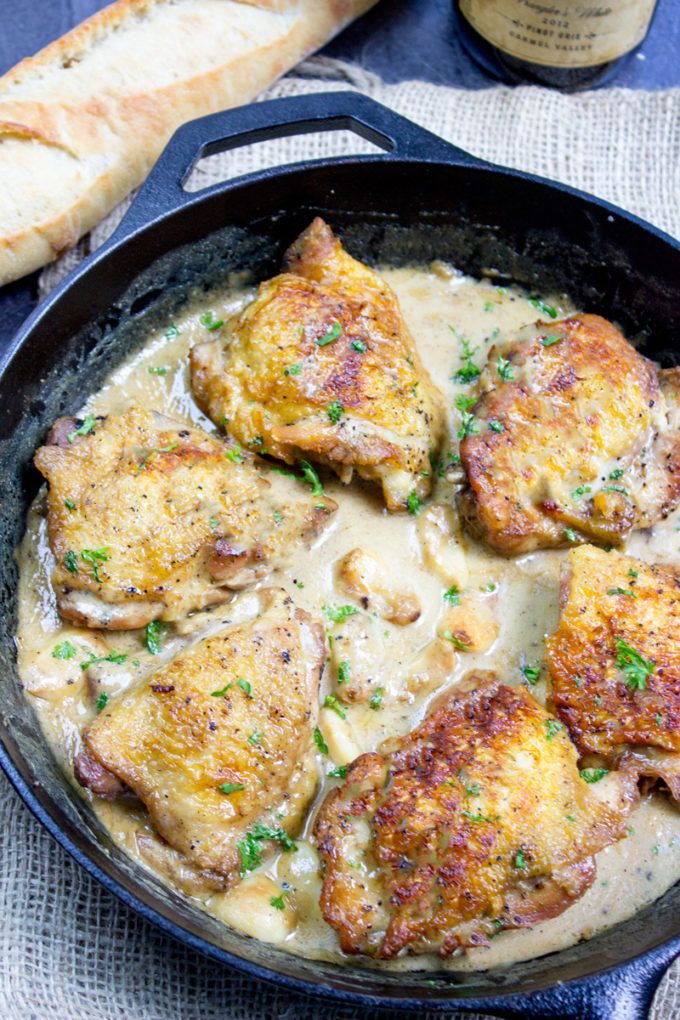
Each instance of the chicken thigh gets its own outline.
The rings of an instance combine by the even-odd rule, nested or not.
[[[571,552],[562,587],[563,606],[558,628],[546,644],[548,664],[552,678],[552,697],[558,716],[564,721],[581,753],[598,755],[607,766],[630,770],[639,775],[660,777],[680,804],[680,576],[664,566],[652,566],[614,551],[607,553],[588,545]]]
[[[525,328],[513,342],[493,347],[479,382],[481,395],[473,408],[459,449],[468,484],[459,501],[462,514],[475,532],[497,551],[507,555],[591,540],[599,543],[618,544],[635,528],[646,527],[669,512],[680,500],[680,423],[678,398],[680,375],[677,369],[662,372],[638,353],[612,324],[595,315],[582,315],[551,323],[541,322]]]
[[[50,543],[57,562],[52,577],[61,616],[89,626],[114,629],[138,628],[155,619],[174,620],[191,611],[227,600],[233,591],[258,580],[319,533],[337,504],[302,493],[289,504],[274,497],[270,485],[240,451],[201,431],[133,406],[120,416],[57,420],[46,445],[37,450],[34,462],[49,482],[48,517]]]
[[[322,861],[321,909],[327,922],[337,930],[343,950],[390,959],[404,949],[417,953],[438,951],[445,958],[458,947],[483,944],[499,929],[527,926],[560,913],[589,887],[595,875],[593,854],[623,835],[623,811],[606,806],[578,775],[575,750],[563,725],[539,706],[525,688],[511,689],[486,673],[467,679],[468,690],[446,692],[415,731],[392,742],[392,751],[363,754],[348,767],[345,782],[328,795],[318,814],[314,831]]]
[[[312,734],[317,715],[319,682],[324,656],[323,630],[283,592],[272,590],[262,592],[262,613],[253,620],[223,628],[193,645],[130,691],[114,697],[82,734],[85,748],[75,761],[76,776],[87,786],[94,767],[128,787],[143,801],[160,836],[197,868],[230,881],[256,863],[262,853],[276,845],[293,850],[292,841],[317,786]]]
[[[444,416],[441,398],[420,360],[392,290],[375,272],[350,256],[323,220],[317,218],[286,253],[283,273],[260,285],[256,299],[227,325],[227,345],[219,341],[197,345],[191,352],[192,386],[199,405],[217,423],[224,423],[230,435],[245,446],[266,448],[268,453],[291,464],[304,457],[331,467],[345,483],[354,473],[381,484],[386,504],[391,511],[413,506],[431,490],[430,457],[443,438]]]

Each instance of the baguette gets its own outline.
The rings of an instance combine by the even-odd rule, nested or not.
[[[9,282],[48,263],[71,247],[145,178],[171,135],[181,124],[196,117],[248,102],[285,72],[324,43],[378,0],[118,0],[0,78],[0,284]]]

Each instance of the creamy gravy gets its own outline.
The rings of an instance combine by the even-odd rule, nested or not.
[[[395,579],[417,592],[423,611],[416,623],[401,627],[379,621],[377,680],[383,690],[381,706],[373,710],[367,702],[347,707],[345,722],[329,709],[322,709],[319,724],[330,750],[330,758],[319,755],[319,789],[296,853],[279,853],[226,894],[193,887],[180,868],[168,866],[141,804],[129,802],[105,803],[78,787],[112,837],[136,860],[199,901],[208,912],[258,938],[277,942],[302,955],[331,959],[340,956],[335,932],[323,922],[319,909],[318,857],[309,839],[315,808],[336,780],[325,775],[329,767],[343,764],[360,752],[377,749],[385,738],[407,732],[422,719],[430,700],[443,689],[408,684],[446,609],[443,582],[425,567],[414,517],[387,514],[374,490],[356,481],[347,487],[328,477],[324,486],[340,507],[312,554],[299,553],[289,569],[274,572],[263,584],[286,587],[297,603],[318,617],[322,606],[349,602],[335,584],[335,566],[346,553],[357,547],[376,552]],[[162,657],[147,654],[143,632],[92,632],[61,623],[49,579],[53,561],[47,542],[43,494],[35,501],[20,554],[20,620],[17,640],[20,675],[48,742],[70,776],[82,728],[96,713],[80,663],[91,652],[126,651],[125,665],[103,664],[90,670],[90,682],[103,693],[115,694],[179,652],[188,629],[218,624],[248,611],[248,596],[194,617],[166,639]],[[534,928],[500,933],[487,948],[475,948],[444,962],[434,957],[404,957],[384,964],[352,958],[352,963],[398,969],[479,969],[508,964],[563,948],[625,919],[656,898],[680,877],[680,813],[660,794],[646,795],[631,817],[628,837],[598,854],[598,876],[589,891],[565,913]],[[453,453],[460,421],[454,398],[470,389],[451,380],[463,362],[465,339],[480,367],[494,339],[538,318],[524,291],[464,277],[448,266],[434,263],[430,268],[386,269],[382,272],[397,294],[423,360],[448,406]],[[445,686],[454,684],[474,666],[496,670],[510,685],[524,682],[521,666],[543,663],[545,637],[557,624],[561,552],[543,551],[512,561],[501,559],[467,537],[462,539],[469,573],[468,588],[490,603],[500,625],[499,636],[485,654],[460,653]],[[131,401],[214,431],[191,397],[187,360],[189,347],[209,336],[198,317],[208,309],[225,319],[250,301],[254,289],[241,279],[191,305],[111,374],[105,386],[86,403],[84,410],[97,414],[121,412]],[[634,534],[625,550],[643,559],[680,564],[679,512],[645,532]],[[458,483],[455,468],[437,480],[432,499],[450,503]],[[84,655],[62,662],[52,654],[56,645],[67,638]],[[565,297],[551,297],[561,315],[574,309]],[[321,699],[336,687],[327,668],[322,683]],[[266,471],[273,485],[293,487],[298,483]],[[544,670],[532,693],[543,702],[546,694]],[[607,778],[592,788],[600,797],[607,798]],[[342,640],[343,624],[328,625],[335,640]],[[275,909],[270,900],[282,896],[285,909]]]

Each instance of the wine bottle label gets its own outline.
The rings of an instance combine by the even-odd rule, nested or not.
[[[645,37],[657,0],[612,0],[608,3],[586,2],[579,0],[468,0],[459,0],[460,10],[474,29],[490,43],[511,56],[536,64],[562,68],[590,67],[614,60],[638,45]]]

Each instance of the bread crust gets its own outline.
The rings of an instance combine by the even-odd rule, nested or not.
[[[6,184],[0,195],[0,286],[40,267],[70,248],[134,188],[143,181],[173,132],[188,120],[248,102],[300,60],[324,44],[352,20],[374,5],[375,0],[174,0],[118,0],[0,78],[0,176]]]

